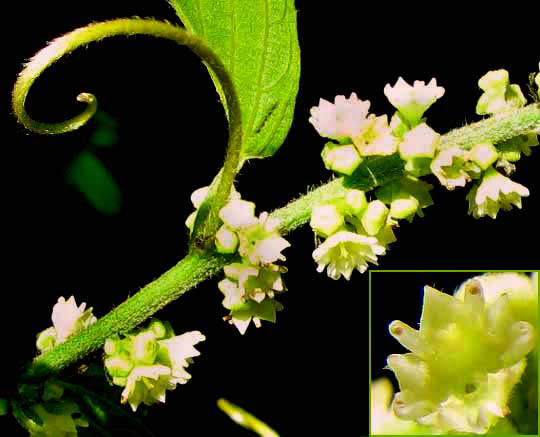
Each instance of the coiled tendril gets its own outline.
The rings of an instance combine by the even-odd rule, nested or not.
[[[75,130],[82,126],[93,116],[97,109],[97,100],[93,94],[82,93],[77,96],[77,100],[88,104],[85,110],[78,115],[66,121],[55,123],[44,123],[32,119],[25,110],[25,104],[30,88],[43,71],[63,56],[82,46],[108,37],[120,35],[148,35],[171,40],[188,47],[214,72],[224,91],[226,112],[229,120],[229,136],[227,152],[219,183],[214,192],[211,210],[205,216],[205,224],[202,237],[212,235],[217,229],[217,212],[227,201],[234,177],[237,171],[240,158],[242,138],[241,129],[241,114],[237,95],[232,80],[221,61],[202,39],[187,30],[169,23],[152,19],[124,18],[104,22],[94,23],[68,33],[56,39],[30,59],[19,75],[12,92],[12,105],[14,113],[20,123],[30,130],[42,134],[59,134]]]

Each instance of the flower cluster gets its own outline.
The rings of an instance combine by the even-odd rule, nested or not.
[[[392,354],[387,358],[388,366],[395,374],[399,382],[401,391],[393,398],[392,408],[397,417],[433,427],[441,432],[485,433],[509,413],[510,396],[523,375],[527,365],[527,355],[532,352],[537,356],[538,344],[538,290],[536,281],[517,273],[487,274],[468,281],[452,296],[440,292],[429,286],[424,287],[424,304],[419,331],[399,321],[392,322],[389,327],[390,334],[412,352],[404,354]]]
[[[313,209],[310,224],[317,236],[326,238],[324,242],[317,247],[313,253],[313,258],[318,264],[317,271],[322,272],[326,267],[328,276],[335,280],[343,276],[348,280],[355,269],[362,273],[368,268],[368,262],[377,264],[377,256],[385,254],[387,245],[395,240],[392,228],[395,223],[390,217],[388,209],[384,203],[379,200],[368,202],[363,191],[350,189],[344,198],[335,199],[331,203],[321,204]]]
[[[223,304],[230,312],[226,319],[238,329],[243,335],[251,321],[259,328],[261,320],[275,322],[276,312],[282,309],[282,305],[274,299],[275,295],[286,290],[280,275],[287,269],[274,263],[279,260],[284,261],[286,257],[280,252],[291,245],[278,233],[279,223],[271,218],[266,212],[261,213],[259,217],[255,217],[255,204],[239,199],[233,199],[221,209],[219,215],[224,223],[216,235],[216,249],[223,253],[231,253],[238,252],[242,262],[232,263],[224,268],[226,278],[217,285],[225,296]]]
[[[375,194],[378,199],[369,203],[365,202],[361,208],[352,209],[345,198],[335,199],[313,209],[311,224],[317,235],[326,239],[313,253],[319,272],[327,268],[328,275],[336,279],[342,276],[348,279],[354,269],[364,272],[368,262],[377,263],[377,256],[385,253],[386,244],[377,233],[383,231],[386,235],[396,219],[412,220],[415,215],[422,216],[422,209],[432,204],[429,191],[433,186],[417,178],[432,174],[449,190],[464,186],[472,180],[478,180],[466,197],[469,203],[469,213],[476,218],[486,216],[495,218],[500,209],[508,210],[515,206],[521,209],[521,198],[529,195],[527,188],[510,180],[494,168],[503,168],[509,175],[522,153],[529,156],[532,147],[538,144],[537,135],[533,132],[510,139],[499,144],[481,143],[468,148],[443,146],[440,135],[427,125],[424,114],[431,105],[444,95],[444,88],[438,86],[434,78],[427,85],[421,81],[415,81],[412,87],[400,77],[393,87],[388,83],[383,91],[396,110],[389,123],[386,115],[378,116],[368,113],[370,102],[360,100],[353,92],[348,99],[338,95],[332,103],[321,98],[319,106],[312,108],[310,121],[321,136],[337,141],[326,143],[321,154],[326,168],[346,177],[361,171],[370,173],[370,164],[376,158],[398,154],[404,164],[403,176],[379,188]],[[478,114],[494,114],[523,106],[526,101],[518,85],[510,84],[506,70],[490,71],[478,81],[483,93],[477,107]]]
[[[262,320],[276,322],[276,311],[283,309],[282,304],[275,300],[275,295],[286,290],[280,274],[286,272],[286,268],[275,263],[279,261],[285,261],[285,256],[280,252],[291,245],[279,234],[279,222],[273,219],[265,212],[261,213],[258,218],[255,214],[255,204],[241,199],[240,194],[233,189],[230,200],[219,212],[219,216],[223,223],[215,237],[216,251],[225,254],[237,254],[240,260],[224,267],[225,278],[217,285],[224,295],[223,306],[231,312],[224,318],[235,326],[241,334],[245,333],[251,321],[259,328]],[[191,198],[194,205],[197,209],[208,194],[208,186],[195,191]],[[191,230],[195,218],[196,211],[186,220],[186,224]]]
[[[104,346],[105,354],[105,366],[112,379],[113,384],[124,387],[121,396],[121,402],[130,404],[134,412],[141,403],[151,405],[157,402],[165,402],[166,390],[173,390],[177,384],[185,384],[192,376],[184,369],[192,362],[192,358],[201,354],[193,346],[206,338],[198,331],[187,332],[176,337],[170,324],[153,319],[146,328],[141,328],[123,337],[108,338]]]
[[[66,301],[64,297],[60,297],[53,308],[52,317],[53,326],[46,329],[37,335],[36,346],[41,354],[51,349],[58,344],[65,342],[68,337],[75,335],[97,321],[96,317],[92,313],[92,308],[85,309],[87,304],[83,302],[78,308],[73,295]]]
[[[339,141],[327,143],[321,154],[326,167],[340,174],[351,176],[361,165],[369,169],[369,164],[374,157],[399,154],[405,163],[405,175],[380,188],[375,194],[377,199],[368,202],[363,191],[351,189],[343,197],[320,205],[313,209],[310,224],[318,236],[327,239],[313,251],[313,257],[318,264],[318,272],[326,269],[329,276],[335,280],[343,276],[348,280],[353,270],[365,272],[368,262],[377,264],[377,256],[385,253],[388,244],[396,240],[392,230],[398,219],[412,220],[415,215],[423,216],[422,209],[433,203],[428,191],[433,187],[417,178],[430,172],[429,166],[434,156],[440,136],[425,123],[424,113],[434,102],[444,94],[444,89],[437,86],[435,78],[428,84],[417,80],[412,87],[400,77],[394,87],[387,85],[384,91],[390,102],[397,110],[389,123],[386,115],[380,116],[368,114],[369,102],[359,100],[353,92],[348,100],[343,96],[336,97],[334,104],[321,99],[319,106],[312,108],[310,121],[321,135]]]

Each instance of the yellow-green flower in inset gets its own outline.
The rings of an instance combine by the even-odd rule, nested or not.
[[[429,286],[424,287],[424,303],[419,331],[399,321],[391,322],[389,332],[411,353],[390,355],[387,360],[389,368],[394,371],[399,382],[401,391],[394,397],[392,408],[398,417],[434,427],[443,432],[485,433],[509,412],[508,405],[512,391],[520,379],[526,366],[526,356],[534,349],[537,342],[536,328],[511,310],[508,295],[513,289],[508,290],[490,303],[484,295],[482,283],[472,280],[465,288],[462,299],[442,293]]]
[[[495,219],[500,209],[506,210],[510,210],[513,205],[520,209],[521,207],[521,197],[527,197],[530,191],[524,186],[515,182],[501,174],[491,167],[485,173],[480,183],[477,183],[466,196],[469,203],[469,214],[472,214],[476,218],[482,217],[487,215]]]

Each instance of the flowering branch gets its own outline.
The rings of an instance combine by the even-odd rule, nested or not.
[[[193,252],[189,254],[175,266],[127,300],[80,334],[74,337],[36,358],[23,373],[23,379],[33,379],[46,377],[59,371],[101,347],[107,338],[115,334],[128,332],[169,303],[173,301],[202,281],[215,275],[226,265],[231,262],[232,257],[220,254],[212,250],[207,250],[199,253]],[[400,175],[403,167],[403,161],[391,156],[381,158],[376,161],[353,181],[347,181],[342,176],[319,187],[287,205],[272,212],[269,216],[280,221],[279,229],[282,233],[287,233],[305,224],[309,221],[313,208],[322,202],[343,197],[349,188],[369,190]],[[528,132],[534,123],[540,123],[540,105],[533,104],[498,117],[478,122],[452,131],[441,137],[446,147],[456,146],[461,147],[474,142],[493,141],[497,142],[507,137],[509,129],[517,135]],[[478,135],[477,126],[482,134]]]

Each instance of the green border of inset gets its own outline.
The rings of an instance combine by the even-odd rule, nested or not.
[[[512,273],[537,273],[537,286],[540,290],[540,270],[486,270],[482,269],[460,270],[389,270],[381,269],[374,270],[370,269],[368,276],[368,286],[369,290],[368,295],[368,320],[369,324],[368,331],[369,362],[368,367],[369,387],[368,400],[369,408],[368,417],[369,421],[368,426],[368,436],[381,436],[400,437],[403,435],[383,434],[371,434],[371,377],[372,367],[371,340],[372,336],[371,309],[372,273],[503,273],[507,272]],[[492,435],[514,437],[518,436],[527,437],[538,437],[538,435],[520,434],[488,434]],[[537,406],[539,412],[540,410],[540,395],[537,400]],[[540,312],[539,310],[538,325],[540,328]],[[538,372],[540,375],[540,360],[538,366]],[[537,424],[540,431],[540,417]],[[473,434],[461,434],[464,435],[475,435]],[[459,434],[451,434],[454,435],[461,435]]]

